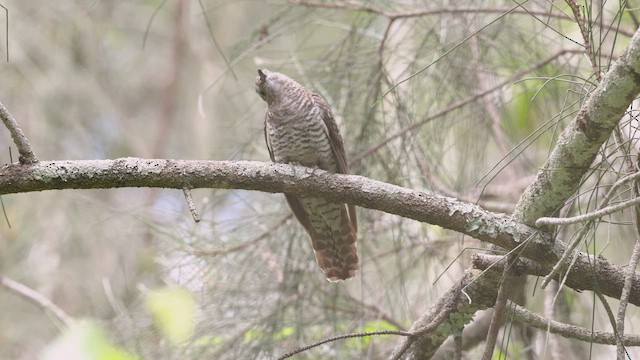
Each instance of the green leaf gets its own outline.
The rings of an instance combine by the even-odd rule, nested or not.
[[[145,301],[145,305],[153,317],[156,325],[165,338],[173,345],[178,345],[188,340],[194,334],[197,305],[191,293],[187,290],[183,288],[175,286],[171,286],[152,291],[147,294]]]

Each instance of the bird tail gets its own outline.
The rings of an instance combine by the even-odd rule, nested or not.
[[[284,194],[292,211],[311,238],[316,259],[328,280],[334,282],[354,277],[358,268],[358,259],[356,243],[357,235],[357,223],[355,209],[352,205],[332,203],[320,198],[300,198],[292,194]],[[332,221],[329,224],[325,218],[329,214],[339,214],[339,222]]]
[[[358,269],[359,262],[356,243],[357,237],[357,233],[348,214],[346,206],[342,206],[341,215],[340,229],[321,233],[314,231],[310,233],[317,262],[328,280],[332,282],[349,279],[355,276]]]

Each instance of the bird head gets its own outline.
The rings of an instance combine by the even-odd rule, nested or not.
[[[272,72],[268,70],[264,69],[259,69],[257,78],[256,76],[255,87],[256,91],[260,96],[263,100],[270,104],[276,99],[276,95],[282,92],[283,88],[285,85],[287,78],[285,75],[276,72]]]

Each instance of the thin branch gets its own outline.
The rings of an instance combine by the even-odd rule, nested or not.
[[[631,181],[634,181],[640,179],[640,171],[633,173],[617,180],[612,186],[609,191],[605,195],[600,203],[599,209],[603,207],[608,203],[615,193],[619,187]]]
[[[22,164],[32,164],[38,162],[38,161],[27,138],[22,131],[13,117],[3,104],[0,102],[0,117],[9,131],[14,142],[19,152],[19,162]]]
[[[498,84],[494,86],[453,104],[438,112],[430,115],[412,124],[408,125],[377,143],[371,146],[361,153],[351,159],[350,165],[352,166],[374,153],[393,140],[418,129],[431,121],[435,120],[478,100],[520,79],[529,73],[543,67],[558,58],[566,54],[578,53],[576,51],[566,50],[561,50],[555,54],[523,70],[516,73]]]
[[[194,201],[192,195],[191,191],[188,187],[184,187],[182,190],[189,209],[192,216],[194,220],[197,224],[201,220]]]
[[[502,271],[507,263],[507,258],[503,255],[496,255],[480,253],[476,253],[471,255],[471,262],[474,268],[485,270],[489,268],[493,268],[497,271]],[[530,260],[519,257],[517,261],[510,265],[515,275],[525,275],[542,276],[546,273],[546,269],[538,263]]]
[[[507,13],[517,15],[521,15],[539,17],[546,19],[554,18],[562,20],[575,20],[564,13],[556,13],[545,10],[527,9],[521,6],[515,9],[511,8],[495,7],[437,7],[394,12],[368,5],[364,2],[360,3],[351,1],[333,2],[302,0],[289,0],[289,4],[309,7],[350,11],[359,11],[373,14],[393,20],[400,19],[405,19],[438,15],[457,14],[503,14]],[[616,29],[619,33],[631,37],[634,32],[623,29]],[[633,11],[628,12],[633,16]]]
[[[62,323],[66,326],[68,326],[73,322],[73,318],[71,317],[63,310],[42,294],[31,288],[23,284],[13,280],[5,276],[0,276],[0,284],[8,290],[13,293],[34,304],[44,310],[50,312]]]
[[[599,83],[601,79],[601,74],[600,70],[597,65],[596,57],[591,44],[589,30],[587,29],[587,25],[580,11],[579,5],[573,0],[565,0],[571,9],[573,13],[575,20],[579,27],[583,38],[584,44],[585,49],[588,56],[593,69],[594,74]]]
[[[583,227],[569,244],[562,256],[543,280],[541,286],[543,290],[564,266],[567,260],[591,229],[594,220],[600,216],[596,216],[588,219],[589,223],[584,225]],[[630,181],[635,180],[640,176],[640,172],[637,172],[616,181],[609,191],[605,195],[598,205],[596,213],[604,208],[604,207],[616,192],[619,187]],[[549,219],[553,219],[553,222],[560,221],[566,218],[541,218],[536,221],[536,226],[540,226],[546,223]],[[573,218],[579,218],[584,215],[582,215]],[[541,223],[538,225],[538,220]]]
[[[640,197],[638,197],[618,204],[594,211],[589,213],[567,218],[560,218],[542,217],[537,220],[534,225],[538,227],[546,225],[565,225],[588,221],[601,218],[602,217],[614,213],[632,206],[640,204]]]
[[[593,224],[593,220],[600,217],[592,217],[587,225],[586,223],[583,227],[569,244],[559,261],[554,266],[552,270],[545,277],[541,285],[543,290],[564,266],[567,260],[581,242],[584,237],[590,231]],[[614,195],[619,187],[630,181],[637,180],[640,176],[640,172],[636,172],[636,173],[626,176],[616,181],[603,198],[598,205],[597,210],[603,209]],[[545,224],[547,220],[551,219],[555,222],[560,221],[565,218],[541,218],[536,221],[536,226],[540,226]]]
[[[222,58],[226,66],[226,71],[229,71],[236,81],[238,78],[233,69],[232,65],[227,58],[222,49],[216,40],[212,26],[208,16],[207,17],[207,12],[203,3],[202,0],[198,0],[207,28],[210,37],[216,49]]]
[[[603,306],[608,317],[610,323],[614,331],[615,341],[616,339],[616,345],[620,348],[624,348],[623,340],[617,332],[616,319],[611,308],[603,294],[599,291],[595,291],[596,295],[601,302]]]
[[[4,202],[1,196],[0,197],[0,206],[2,210],[2,212],[4,216],[5,221],[9,229],[11,229],[11,224],[5,207]]]
[[[582,240],[592,229],[591,223],[582,228],[571,242],[566,248],[560,259],[555,264],[552,269],[544,278],[541,284],[541,288],[545,289],[548,284],[552,281],[561,270],[565,268],[566,263],[571,256],[573,254],[578,252],[577,247],[582,241]],[[571,262],[568,266],[568,270],[563,278],[560,282],[560,286],[564,285],[567,279],[567,275],[578,257],[574,256]]]
[[[617,342],[616,347],[617,357],[621,359],[628,355],[622,339],[625,331],[625,325],[626,311],[628,303],[628,298],[635,275],[635,270],[640,258],[640,234],[638,231],[640,216],[640,211],[637,205],[634,209],[634,213],[633,220],[636,240],[627,271],[618,307],[617,321],[612,325],[616,332],[616,336]],[[619,125],[614,130],[613,134],[616,141],[620,144],[619,149],[623,153],[626,166],[629,172],[637,171],[637,167],[634,163],[633,159],[638,157],[631,154],[631,146],[628,147],[624,146],[625,140]],[[638,182],[634,180],[634,184],[631,186],[634,197],[640,197]],[[606,194],[612,193],[612,189]],[[626,178],[632,177],[628,175]],[[617,182],[621,182],[624,178]]]
[[[415,335],[414,333],[395,330],[379,330],[379,331],[356,333],[345,334],[336,336],[330,338],[324,339],[315,343],[304,346],[278,357],[278,360],[283,360],[291,357],[295,355],[308,350],[319,346],[327,343],[345,339],[367,337],[371,336],[388,335],[396,335],[409,337]]]
[[[518,256],[513,253],[507,255],[506,264],[503,269],[494,307],[494,310],[490,325],[488,330],[482,359],[485,360],[490,360],[493,358],[493,354],[499,331],[504,322],[505,309],[507,302],[507,292],[509,288],[513,286],[511,270],[511,265],[517,260]]]
[[[557,359],[561,358],[562,348],[560,338],[555,336],[551,336],[550,325],[548,322],[544,329],[545,333],[545,340],[543,358],[552,358]],[[556,318],[555,306],[557,299],[557,295],[560,294],[560,287],[558,283],[552,283],[550,287],[544,293],[543,316],[552,319]],[[566,319],[569,317],[569,313],[565,312],[559,312],[558,315],[561,319]],[[515,321],[515,316],[511,313],[510,317]]]
[[[603,331],[594,331],[591,329],[580,327],[552,320],[526,309],[519,305],[509,301],[507,308],[507,312],[513,317],[513,320],[521,322],[544,331],[560,335],[566,338],[592,343],[611,345],[616,345],[616,334]],[[623,338],[623,343],[627,346],[640,346],[640,336],[636,335],[628,335]]]
[[[491,124],[491,130],[493,134],[492,140],[496,143],[502,154],[509,154],[511,145],[505,132],[502,125],[505,121],[502,116],[494,99],[485,98],[483,98],[484,108]],[[478,37],[470,38],[469,46],[471,53],[475,75],[477,80],[478,88],[484,91],[491,88],[488,76],[490,72],[484,65],[480,59],[480,47]],[[514,166],[507,166],[505,170],[509,184],[515,184],[519,177]],[[509,186],[508,191],[517,199],[522,191],[513,186]]]
[[[636,239],[625,277],[625,280],[620,299],[618,311],[618,317],[616,327],[617,335],[618,333],[617,354],[618,358],[623,358],[626,354],[626,350],[624,347],[624,342],[619,338],[624,337],[625,329],[625,317],[628,304],[628,299],[632,289],[633,282],[636,276],[635,270],[640,260],[640,232],[638,228],[640,225],[640,209],[635,208],[634,229]],[[639,194],[637,181],[634,185],[634,194],[638,195]]]
[[[539,16],[547,18],[555,18],[571,20],[571,18],[563,14],[550,12],[543,10],[531,10],[522,8],[514,11],[510,8],[492,7],[437,7],[430,9],[414,9],[405,11],[392,12],[365,4],[347,1],[334,3],[310,1],[306,0],[289,0],[290,4],[316,8],[320,8],[342,10],[367,12],[373,14],[393,19],[403,19],[428,16],[448,14],[503,14],[509,12],[514,14]]]
[[[5,35],[6,55],[6,62],[9,62],[9,17],[8,10],[5,6],[0,4],[0,8],[1,7],[4,9],[6,22],[5,23]]]
[[[504,312],[507,300],[505,292],[504,286],[500,286],[490,325],[488,329],[483,351],[482,360],[490,360],[493,358],[493,354],[497,339],[499,331],[504,322]]]

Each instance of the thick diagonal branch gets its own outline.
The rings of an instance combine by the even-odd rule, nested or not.
[[[582,178],[588,170],[603,143],[607,140],[633,100],[640,92],[640,28],[627,47],[583,105],[576,117],[563,131],[552,153],[539,171],[534,182],[526,189],[515,209],[514,216],[518,221],[532,226],[537,218],[553,216],[563,205],[578,187]]]
[[[495,301],[496,291],[501,273],[493,270],[482,272],[475,269],[471,269],[427,311],[414,323],[409,331],[418,334],[411,337],[403,338],[397,346],[391,359],[430,359],[446,339],[455,332],[460,332],[465,325],[470,322],[476,312],[492,306]]]

